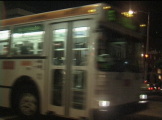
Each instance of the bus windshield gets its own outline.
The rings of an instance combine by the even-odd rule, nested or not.
[[[110,29],[106,27],[102,27],[101,31],[100,32],[98,40],[97,61],[97,65],[98,69],[102,71],[117,72],[122,72],[126,71],[135,72],[140,72],[141,52],[142,52],[141,41],[136,38],[126,34],[121,33],[121,32]]]

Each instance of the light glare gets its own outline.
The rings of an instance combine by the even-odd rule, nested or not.
[[[143,103],[141,104],[147,103],[147,101],[139,101],[139,103]]]
[[[110,9],[112,7],[110,6],[104,6],[103,9]]]
[[[147,99],[147,95],[145,94],[141,94],[140,97],[140,99]]]
[[[96,12],[96,9],[92,9],[87,11],[90,13],[92,13]]]
[[[10,31],[8,30],[3,30],[5,31],[0,31],[0,40],[5,40],[9,39],[9,35]]]
[[[131,9],[130,11],[129,9],[128,14],[134,14],[134,13]]]
[[[110,106],[110,101],[99,101],[99,106],[102,107],[106,107]]]

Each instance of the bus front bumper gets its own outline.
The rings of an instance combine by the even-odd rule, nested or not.
[[[110,106],[106,109],[94,109],[93,112],[93,120],[107,120],[111,118],[121,117],[122,116],[134,113],[142,110],[147,109],[148,105],[148,102],[146,101],[138,101],[140,102],[135,102],[127,104],[121,105],[114,107],[110,107]]]

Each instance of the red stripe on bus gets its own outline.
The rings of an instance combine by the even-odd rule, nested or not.
[[[31,66],[32,64],[32,62],[30,61],[22,61],[21,64],[23,66]]]
[[[3,61],[3,69],[14,69],[15,67],[15,62],[13,61]]]

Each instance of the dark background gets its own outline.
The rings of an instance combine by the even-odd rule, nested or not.
[[[98,1],[74,0],[76,1],[52,1],[54,0],[48,1],[31,1],[27,0],[29,1],[4,1],[6,10],[6,12],[11,9],[16,8],[21,8],[28,11],[35,13],[38,13],[51,11],[56,10],[69,8],[74,7],[91,4],[96,3],[104,2],[116,7],[120,8],[123,11],[127,11],[131,8],[132,10],[139,11],[150,12],[150,50],[158,50],[162,51],[162,1],[121,1]],[[148,24],[147,23],[147,15],[148,14],[140,13],[135,17],[142,23]]]

